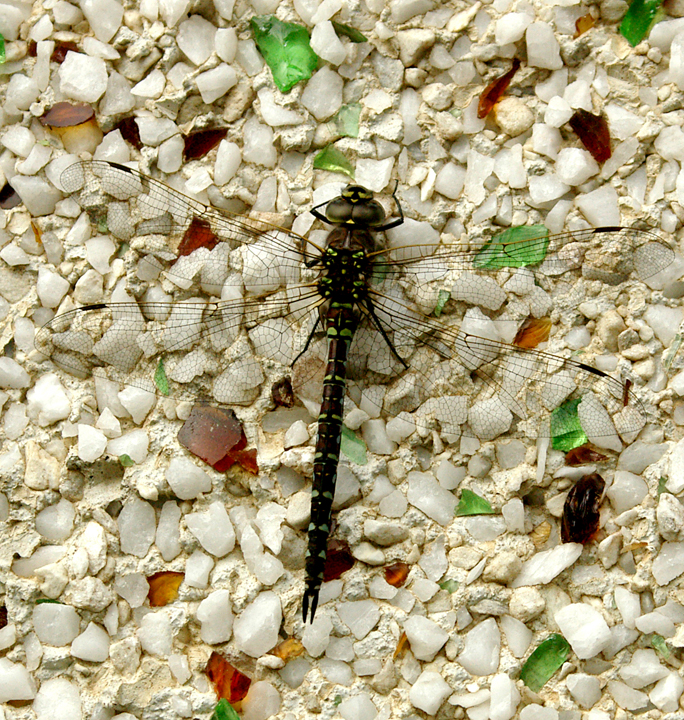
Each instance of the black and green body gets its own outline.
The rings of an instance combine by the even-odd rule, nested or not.
[[[318,433],[314,458],[310,524],[308,528],[308,547],[306,555],[306,586],[303,602],[303,618],[313,621],[323,578],[340,449],[348,351],[363,314],[375,317],[369,291],[372,264],[369,254],[375,252],[375,237],[372,232],[394,227],[404,221],[399,204],[400,217],[386,224],[384,210],[372,197],[372,193],[361,186],[347,185],[340,197],[327,204],[325,217],[313,209],[314,215],[323,221],[337,225],[328,236],[325,250],[321,260],[324,271],[318,282],[318,291],[325,300],[321,313],[327,340],[327,364],[323,384],[323,396],[318,424]]]

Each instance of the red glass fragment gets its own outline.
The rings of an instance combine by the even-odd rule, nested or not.
[[[337,579],[354,565],[355,561],[351,553],[348,544],[342,541],[331,539],[327,545],[327,551],[324,569],[323,580],[326,582]]]
[[[592,14],[588,13],[578,18],[575,23],[576,32],[573,39],[576,39],[589,30],[594,27],[596,20]]]
[[[7,609],[3,604],[0,608],[0,629],[6,627],[8,623],[8,614]]]
[[[387,566],[384,568],[386,582],[394,587],[402,587],[408,576],[411,567],[406,563],[402,562],[397,562]]]
[[[130,116],[122,119],[114,128],[119,130],[124,140],[126,141],[138,150],[142,148],[142,142],[140,137],[139,128],[135,118],[136,117]]]
[[[9,183],[6,183],[0,190],[0,209],[10,209],[19,205],[22,201],[20,197]]]
[[[230,703],[233,704],[245,698],[251,684],[251,679],[239,671],[234,667],[224,658],[216,652],[212,652],[207,664],[205,672],[215,688],[219,699],[224,698]]]
[[[569,121],[570,126],[580,139],[584,146],[598,163],[603,163],[611,157],[610,135],[607,120],[601,115],[595,115],[583,109],[575,110],[575,112]]]
[[[528,318],[523,324],[516,335],[513,344],[519,347],[530,349],[536,348],[540,344],[547,341],[549,337],[552,323],[549,317],[542,318]]]
[[[184,137],[184,158],[186,161],[203,157],[219,144],[221,140],[227,136],[228,128],[217,128],[194,132],[189,134]]]
[[[271,391],[272,400],[277,407],[281,407],[292,408],[295,403],[295,397],[290,378],[286,377],[273,384]]]
[[[66,55],[69,51],[78,52],[78,47],[76,43],[72,41],[64,41],[56,40],[55,45],[50,60],[59,64],[60,64],[65,60]],[[30,57],[37,57],[37,43],[31,39],[28,44],[27,51]]]
[[[195,405],[178,434],[178,441],[189,451],[220,472],[225,472],[237,462],[247,471],[253,474],[258,474],[258,466],[256,458],[256,450],[246,450],[247,440],[241,424],[232,410],[206,405]]]
[[[218,244],[219,240],[212,230],[209,222],[201,218],[194,216],[181,241],[178,248],[178,256],[188,256],[194,251],[199,248],[205,247],[211,250]]]
[[[566,464],[570,466],[578,466],[586,464],[605,461],[608,457],[588,444],[584,444],[567,452],[566,457]]]
[[[597,531],[599,526],[599,509],[605,486],[605,481],[596,472],[581,478],[571,489],[566,498],[561,521],[561,538],[564,543],[570,542],[587,543]]]
[[[148,598],[151,607],[162,607],[172,602],[177,598],[179,588],[184,579],[184,573],[169,571],[162,571],[147,577],[149,587]]]
[[[520,66],[520,61],[517,57],[513,59],[512,68],[506,73],[489,84],[481,94],[478,105],[478,111],[477,115],[479,119],[485,119],[494,106],[500,99],[508,87],[513,77]]]

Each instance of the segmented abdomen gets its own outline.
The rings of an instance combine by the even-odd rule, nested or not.
[[[323,580],[327,541],[330,530],[330,519],[338,467],[344,397],[346,382],[346,365],[348,349],[358,324],[351,305],[331,302],[326,318],[326,332],[328,340],[328,359],[323,388],[323,397],[318,424],[318,434],[314,459],[311,504],[311,518],[308,530],[308,546],[305,563],[306,570],[305,589],[303,601],[303,615],[305,623],[310,608],[312,622],[317,608],[319,590]]]

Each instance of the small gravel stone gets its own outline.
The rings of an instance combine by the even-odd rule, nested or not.
[[[483,573],[483,579],[487,582],[494,582],[502,584],[508,584],[513,581],[520,571],[522,567],[522,561],[515,552],[507,551],[498,552],[488,563]]]
[[[534,587],[521,587],[514,590],[509,601],[509,610],[511,615],[521,622],[526,623],[538,616],[544,611],[546,604],[544,598],[538,589]]]
[[[659,498],[656,515],[658,531],[665,540],[672,541],[680,540],[684,539],[681,537],[684,532],[684,507],[678,499],[669,493],[662,493]]]

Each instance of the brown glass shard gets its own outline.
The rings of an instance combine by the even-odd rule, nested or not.
[[[122,119],[114,128],[119,130],[124,140],[126,141],[138,150],[142,148],[142,143],[138,125],[134,116],[130,116]]]
[[[246,695],[251,684],[251,679],[239,671],[217,652],[212,652],[205,671],[209,679],[213,684],[219,698],[225,698],[229,703],[233,704],[243,699]]]
[[[599,509],[605,487],[605,481],[596,472],[581,478],[571,489],[566,498],[561,521],[561,538],[564,543],[570,542],[587,543],[598,530],[600,516]]]
[[[623,391],[623,407],[627,407],[629,403],[630,394],[630,390],[633,383],[630,379],[626,379]]]
[[[402,562],[397,562],[385,567],[385,576],[386,582],[394,587],[402,587],[408,576],[411,567],[406,563]]]
[[[9,183],[6,183],[0,190],[0,209],[10,209],[19,205],[22,201],[19,195]]]
[[[148,598],[151,607],[162,607],[172,602],[177,598],[179,588],[184,578],[184,573],[169,571],[162,571],[149,576],[147,579],[149,587]]]
[[[271,391],[271,397],[276,407],[281,407],[292,408],[295,403],[295,398],[290,377],[286,377],[273,384]]]
[[[511,69],[506,73],[489,84],[481,94],[478,105],[478,119],[485,119],[494,106],[500,99],[508,87],[513,77],[520,66],[520,60],[514,57]]]
[[[184,137],[184,158],[186,161],[203,157],[219,144],[221,140],[225,138],[227,134],[227,128],[220,128],[216,129],[203,130],[191,133]]]
[[[611,157],[610,135],[607,120],[601,115],[595,115],[585,110],[580,109],[575,111],[569,122],[570,126],[580,139],[584,146],[598,163],[603,163]]]
[[[7,626],[8,622],[8,616],[7,609],[3,604],[0,608],[0,630]]]
[[[342,541],[332,539],[328,541],[326,558],[325,562],[323,580],[326,582],[337,579],[345,572],[353,566],[355,561],[347,544]]]
[[[59,102],[50,108],[40,119],[41,124],[48,128],[60,138],[65,148],[69,152],[77,154],[81,152],[93,152],[102,140],[103,134],[98,125],[93,107],[81,104],[77,105],[67,102]]]
[[[179,245],[177,252],[179,256],[187,256],[199,248],[204,247],[210,250],[214,248],[219,242],[208,221],[195,216],[190,223]]]
[[[178,441],[187,449],[219,472],[225,472],[236,463],[252,474],[258,474],[258,466],[256,458],[256,450],[246,450],[247,440],[241,424],[232,410],[205,405],[195,405],[178,434]]]
[[[576,39],[589,30],[595,26],[596,20],[590,12],[578,18],[575,23],[576,32],[573,39]]]
[[[549,317],[542,318],[528,318],[523,324],[516,335],[513,344],[519,347],[530,349],[536,348],[540,344],[548,340],[552,323]]]
[[[585,444],[566,452],[566,464],[570,466],[578,466],[586,464],[605,461],[607,457],[589,444]]]

